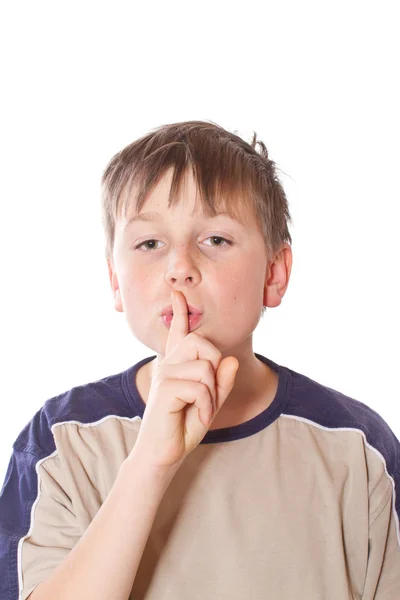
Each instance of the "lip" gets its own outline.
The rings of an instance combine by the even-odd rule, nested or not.
[[[195,307],[189,304],[188,307],[188,312],[195,316],[198,316],[202,314],[202,311],[201,311]],[[172,315],[173,313],[172,305],[167,305],[162,311],[162,317],[166,315]]]
[[[192,314],[188,315],[188,327],[189,331],[191,331],[196,328],[199,324],[202,318],[202,314],[198,314]],[[161,317],[164,324],[168,329],[170,329],[173,317],[173,313],[166,313]]]

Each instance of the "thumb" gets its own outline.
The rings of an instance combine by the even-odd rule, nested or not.
[[[216,373],[216,397],[217,403],[216,412],[218,412],[233,388],[237,372],[239,368],[239,361],[234,357],[227,357],[222,360]]]

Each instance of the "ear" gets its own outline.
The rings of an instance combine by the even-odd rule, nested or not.
[[[269,307],[275,307],[280,305],[288,286],[292,267],[292,250],[289,244],[285,244],[282,248],[271,262],[268,263],[264,287],[264,292],[263,305]]]
[[[110,259],[108,259],[107,262],[109,277],[112,290],[114,299],[114,305],[115,309],[119,312],[124,312],[123,307],[121,295],[119,287],[118,278],[114,267]]]

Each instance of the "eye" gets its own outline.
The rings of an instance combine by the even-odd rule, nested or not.
[[[151,243],[159,241],[154,239],[148,239],[150,240],[145,240],[145,241],[141,243],[136,246],[135,245],[135,250],[139,249],[140,248],[146,244]],[[155,248],[151,248],[149,249],[153,249]]]
[[[220,236],[209,236],[211,237],[205,239],[217,240],[221,240],[226,243],[225,244],[217,243],[217,245],[211,244],[215,248],[221,248],[225,246],[223,245],[230,245],[230,246],[234,243]],[[135,246],[134,249],[137,250],[143,246],[147,244],[151,244],[159,242],[159,240],[153,239],[148,239]],[[152,247],[148,248],[148,246],[145,247],[148,249],[144,251],[147,252],[155,249],[157,248]]]
[[[205,239],[216,240],[221,240],[226,243],[224,244],[216,244],[218,245],[213,247],[222,247],[225,245],[232,245],[232,242],[220,236],[211,236],[208,238]]]

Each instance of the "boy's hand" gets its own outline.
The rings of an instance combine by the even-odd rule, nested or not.
[[[139,455],[150,467],[161,468],[178,467],[190,452],[195,449],[204,437],[214,419],[233,387],[239,363],[235,357],[227,357],[221,361],[221,352],[204,337],[194,332],[188,333],[188,310],[185,296],[180,292],[172,292],[173,316],[167,342],[165,356],[154,373],[140,430],[134,449],[135,455]]]

